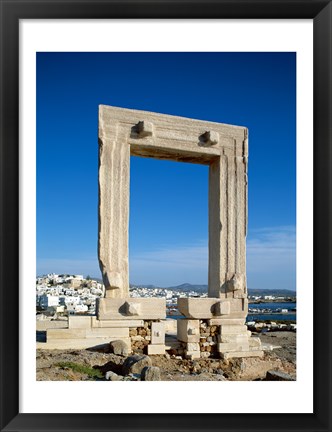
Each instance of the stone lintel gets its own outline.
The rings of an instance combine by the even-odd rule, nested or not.
[[[128,297],[126,298],[103,298],[99,299],[97,309],[98,310],[97,314],[98,320],[151,320],[166,319],[166,298],[132,298]],[[136,311],[137,315],[132,315]],[[128,305],[131,306],[129,309]]]
[[[169,143],[166,149],[163,145],[150,144],[146,143],[142,144],[134,141],[129,141],[130,145],[131,155],[133,156],[148,157],[161,160],[174,160],[180,162],[191,163],[205,165],[209,165],[215,158],[219,156],[219,150],[215,150],[211,147],[212,154],[201,153],[198,149],[188,149],[185,151],[179,152],[178,147],[174,144]]]
[[[224,139],[229,138],[243,142],[247,141],[248,131],[247,127],[226,124],[222,123],[195,119],[140,110],[122,108],[105,105],[99,105],[99,137],[111,137],[115,136],[114,127],[115,124],[123,125],[128,128],[128,135],[135,137],[138,131],[137,128],[139,122],[143,122],[144,128],[151,130],[151,123],[157,136],[168,136],[169,140],[181,134],[184,139],[190,140],[197,145],[199,144],[199,137],[210,131],[210,136],[214,142],[218,133],[221,145]],[[246,147],[241,151],[246,151],[245,156],[249,155]]]
[[[153,134],[153,124],[150,122],[143,121],[139,121],[136,125],[136,131],[137,135],[141,138],[154,135]]]
[[[206,131],[205,133],[201,135],[201,137],[202,141],[206,143],[208,145],[214,145],[218,143],[219,141],[219,135],[217,132],[213,131]]]

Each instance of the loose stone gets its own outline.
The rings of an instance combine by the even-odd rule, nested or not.
[[[117,355],[124,356],[128,356],[130,352],[129,351],[128,345],[122,340],[116,340],[111,342],[110,343],[110,347],[112,352]]]
[[[107,380],[114,381],[118,381],[123,380],[123,377],[122,377],[111,371],[107,371],[105,375],[105,379]]]
[[[143,368],[141,374],[141,380],[144,381],[160,381],[161,378],[160,369],[159,367],[149,366],[147,366]]]
[[[140,374],[143,368],[147,366],[152,366],[152,362],[150,357],[145,355],[134,355],[127,357],[127,358],[124,363],[122,369],[124,375],[127,375],[131,373],[135,373]]]

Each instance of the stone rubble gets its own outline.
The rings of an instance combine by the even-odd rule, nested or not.
[[[257,332],[264,331],[292,331],[296,332],[297,326],[295,323],[288,323],[290,324],[272,322],[272,321],[269,323],[252,321],[247,323],[248,329],[251,331]]]
[[[271,379],[267,373],[273,371],[282,372],[286,374],[283,379],[292,380],[296,377],[296,336],[294,332],[277,331],[261,335],[263,344],[273,342],[273,346],[282,346],[274,351],[265,351],[264,357],[234,358],[229,359],[208,357],[203,359],[202,352],[200,358],[191,360],[177,355],[169,354],[166,350],[166,354],[150,356],[151,361],[138,372],[128,371],[129,375],[124,375],[123,366],[127,358],[104,350],[37,350],[37,380],[76,380],[92,380],[86,375],[75,372],[69,368],[59,367],[59,363],[63,362],[89,366],[100,371],[102,376],[95,380],[120,381],[141,381],[144,367],[159,367],[162,381],[179,381],[196,380],[200,381],[239,380],[263,380]],[[138,355],[139,359],[143,355]]]
[[[129,349],[127,344],[122,340],[117,340],[110,342],[110,346],[111,352],[112,352],[116,355],[125,356],[125,357],[129,355]]]
[[[150,357],[145,355],[134,355],[126,358],[124,362],[122,367],[122,371],[123,375],[128,375],[131,373],[141,374],[143,368],[147,366],[152,366],[152,362]]]
[[[161,379],[160,368],[155,366],[147,366],[142,369],[141,376],[141,380],[144,381],[160,381]]]
[[[265,380],[268,381],[295,381],[295,378],[288,374],[282,371],[278,370],[270,370],[268,371],[267,371]]]
[[[123,377],[111,371],[107,371],[105,374],[105,379],[111,381],[119,381],[123,379]]]

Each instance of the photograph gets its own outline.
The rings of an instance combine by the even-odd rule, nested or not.
[[[296,52],[38,52],[36,56],[37,162],[36,175],[37,205],[36,336],[36,379],[43,381],[63,380],[74,381],[99,380],[122,381],[296,381]]]
[[[0,186],[1,384],[0,431],[154,431],[175,432],[179,430],[241,432],[274,431],[330,432],[331,317],[331,235],[330,201],[331,191],[331,0],[289,2],[221,0],[210,2],[137,2],[53,0],[42,2],[0,0],[1,33]]]

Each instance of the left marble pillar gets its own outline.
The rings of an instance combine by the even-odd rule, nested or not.
[[[99,115],[99,217],[98,250],[99,263],[106,291],[105,296],[109,298],[123,298],[129,296],[128,240],[129,218],[130,151],[125,129],[117,122],[108,122],[104,110],[100,106]]]

